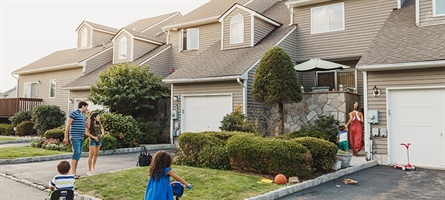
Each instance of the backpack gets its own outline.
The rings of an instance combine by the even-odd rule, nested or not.
[[[148,166],[150,165],[152,160],[152,156],[150,154],[147,150],[145,146],[141,146],[141,150],[139,155],[138,157],[138,161],[136,166]]]
[[[171,184],[174,197],[175,195],[177,200],[178,199],[182,196],[184,191],[184,187],[181,183],[176,181],[177,182],[172,182]]]

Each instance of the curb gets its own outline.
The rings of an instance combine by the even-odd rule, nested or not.
[[[4,159],[0,159],[0,165],[5,164],[16,164],[34,162],[48,161],[52,160],[69,159],[72,157],[72,153],[68,153],[64,154],[60,154],[47,156],[25,157],[27,158]],[[139,152],[141,151],[141,147],[134,147],[132,148],[123,148],[121,149],[100,151],[98,155],[104,155],[119,154],[130,153]],[[175,148],[174,144],[160,144],[158,145],[144,145],[148,151],[155,150],[173,149]],[[90,153],[86,152],[82,152],[81,158],[82,157],[88,157]]]
[[[323,175],[313,179],[289,186],[272,191],[265,194],[254,197],[243,199],[246,200],[265,200],[276,199],[296,192],[302,190],[333,180],[345,175],[349,174],[368,168],[378,165],[378,162],[375,160],[365,163],[339,170],[335,172]]]
[[[25,138],[27,139],[12,140],[10,140],[0,141],[0,145],[5,144],[21,143],[28,143],[32,141],[33,139],[37,139],[35,138]]]

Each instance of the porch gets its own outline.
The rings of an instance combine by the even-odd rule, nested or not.
[[[35,106],[42,105],[43,101],[43,99],[33,98],[0,98],[0,118],[6,118],[6,119],[12,116],[16,113],[20,111],[32,110]]]

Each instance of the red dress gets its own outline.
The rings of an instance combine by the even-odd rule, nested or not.
[[[354,156],[355,155],[363,148],[364,145],[363,142],[363,132],[362,123],[361,125],[362,118],[361,120],[358,114],[358,111],[353,111],[353,115],[354,115],[353,119],[350,125],[350,142]]]

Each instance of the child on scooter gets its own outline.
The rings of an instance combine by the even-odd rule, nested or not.
[[[59,175],[57,175],[50,181],[49,186],[50,190],[58,190],[62,189],[69,190],[74,190],[74,188],[75,180],[73,175],[68,175],[69,172],[71,167],[70,168],[70,163],[67,161],[60,161],[58,165],[57,164],[57,169],[59,173]]]
[[[337,137],[338,149],[341,150],[348,152],[349,152],[348,134],[348,133],[346,130],[348,129],[344,127],[346,126],[339,126],[340,131],[338,132]]]

